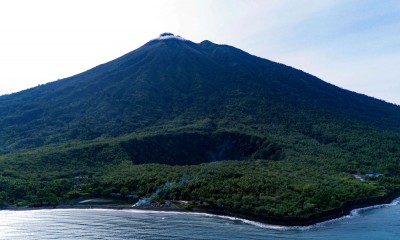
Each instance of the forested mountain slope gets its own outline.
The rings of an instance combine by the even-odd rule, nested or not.
[[[225,211],[263,218],[274,217],[318,217],[321,213],[342,207],[347,202],[389,196],[399,188],[400,166],[400,107],[383,101],[336,87],[300,70],[251,55],[239,49],[206,41],[195,43],[172,34],[162,34],[160,37],[121,57],[74,76],[13,94],[0,96],[0,204],[35,205],[53,204],[83,196],[107,196],[111,193],[127,194],[133,192],[145,197],[168,185],[160,199],[205,200],[210,210],[224,206]],[[363,184],[351,174],[364,174],[370,172],[385,174],[378,178],[370,178]],[[78,188],[76,178],[84,175],[86,180],[79,180]]]
[[[14,94],[0,97],[0,125],[2,129],[0,136],[0,149],[4,152],[73,140],[87,140],[102,137],[117,136],[157,126],[187,126],[206,123],[214,130],[224,126],[234,127],[239,124],[250,126],[262,126],[267,131],[277,127],[287,127],[294,131],[309,131],[317,121],[357,121],[363,124],[389,129],[399,130],[400,111],[399,107],[362,95],[338,88],[302,71],[250,55],[236,48],[204,41],[199,44],[177,38],[152,40],[138,49],[119,58],[72,77],[43,85]]]

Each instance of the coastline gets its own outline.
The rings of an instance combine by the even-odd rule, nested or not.
[[[133,207],[129,204],[125,205],[114,204],[94,205],[61,205],[37,207],[23,207],[9,206],[0,208],[0,210],[19,211],[26,211],[60,209],[97,209],[120,210],[135,210],[142,211],[161,212],[203,214],[207,214],[212,216],[221,217],[232,218],[243,221],[250,221],[257,224],[258,223],[276,227],[309,227],[313,225],[319,224],[342,218],[347,216],[351,216],[352,212],[368,208],[381,206],[392,203],[395,199],[400,198],[400,190],[397,190],[386,196],[377,197],[366,199],[362,199],[355,201],[345,203],[342,207],[328,211],[315,214],[305,218],[297,217],[282,217],[258,216],[247,214],[243,214],[220,209],[194,208],[162,207]]]

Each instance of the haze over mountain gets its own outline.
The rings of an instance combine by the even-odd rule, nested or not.
[[[34,206],[53,205],[74,199],[115,195],[124,196],[132,192],[152,200],[176,199],[208,203],[193,206],[204,209],[223,211],[228,214],[240,214],[261,220],[291,219],[280,224],[306,224],[325,216],[342,215],[356,204],[369,204],[389,200],[400,188],[400,107],[373,98],[336,87],[300,70],[251,55],[239,49],[206,41],[195,43],[171,33],[165,33],[121,57],[74,76],[13,94],[0,97],[0,205],[29,205]],[[384,174],[381,178],[369,178],[365,185],[351,174],[365,174],[369,172]],[[293,222],[293,217],[301,220]]]

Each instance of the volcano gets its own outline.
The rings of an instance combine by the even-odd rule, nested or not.
[[[0,148],[3,153],[20,149],[36,147],[73,140],[87,140],[102,137],[114,137],[129,133],[146,131],[150,128],[155,129],[172,129],[181,128],[214,131],[221,129],[237,129],[260,128],[260,133],[265,134],[276,129],[287,128],[293,131],[304,133],[311,131],[315,123],[329,121],[350,121],[382,128],[400,130],[400,112],[399,107],[379,100],[339,88],[301,71],[287,66],[254,56],[231,46],[215,44],[209,41],[195,43],[170,33],[164,33],[137,49],[121,57],[74,76],[17,93],[0,97],[0,125],[2,129],[0,136]]]
[[[232,46],[216,44],[206,40],[197,44],[173,33],[164,33],[137,49],[113,60],[76,75],[10,95],[0,96],[0,205],[43,206],[86,197],[103,197],[131,195],[151,197],[157,189],[188,179],[158,196],[157,200],[172,199],[192,202],[197,208],[285,225],[306,224],[343,215],[354,207],[386,202],[400,192],[400,107],[365,95],[342,89],[300,70],[249,54]]]

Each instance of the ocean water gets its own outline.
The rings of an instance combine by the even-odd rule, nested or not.
[[[400,239],[400,210],[399,199],[390,204],[353,211],[350,216],[307,227],[287,227],[267,225],[239,219],[202,214],[162,212],[131,210],[74,209],[35,210],[25,211],[0,211],[0,239],[24,240],[39,239],[122,239],[237,239],[338,239],[342,240],[351,239],[369,239],[396,240]]]

